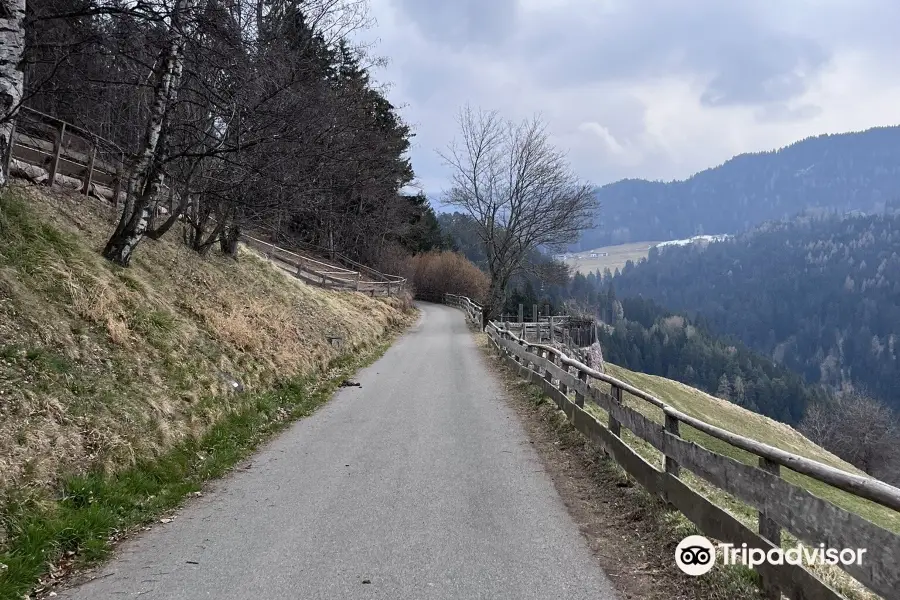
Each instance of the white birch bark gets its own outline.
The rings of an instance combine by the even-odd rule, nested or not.
[[[14,118],[22,99],[23,91],[23,74],[19,67],[25,44],[24,26],[25,0],[0,0],[0,187],[6,186],[8,178],[8,154],[11,150]]]
[[[120,225],[104,250],[104,257],[126,267],[134,250],[143,238],[150,224],[152,204],[161,184],[162,172],[160,168],[158,152],[160,145],[166,143],[162,138],[167,113],[176,100],[183,70],[185,34],[183,26],[183,20],[195,0],[177,0],[172,15],[171,42],[166,55],[159,67],[159,74],[141,151],[135,163],[134,174],[137,195],[130,210],[123,212]]]

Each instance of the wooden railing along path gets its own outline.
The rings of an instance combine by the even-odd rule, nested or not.
[[[16,118],[12,147],[7,159],[27,165],[21,169],[26,172],[32,167],[29,176],[49,186],[60,183],[87,195],[96,196],[110,201],[110,208],[118,209],[120,197],[126,186],[128,156],[119,146],[108,140],[57,118],[26,107],[21,107]],[[290,267],[293,274],[306,282],[333,289],[355,290],[372,295],[396,295],[404,290],[407,281],[403,277],[388,275],[339,255],[339,260],[356,268],[344,268],[313,259],[244,234],[240,241],[261,251],[278,265]]]
[[[406,286],[406,278],[384,274],[368,268],[365,279],[362,272],[341,267],[321,261],[278,247],[271,243],[243,234],[240,241],[261,252],[268,258],[280,266],[285,265],[291,268],[291,273],[306,282],[334,289],[356,290],[373,296],[384,295],[388,296],[400,294]],[[373,282],[371,273],[377,274],[378,280]]]
[[[815,495],[781,478],[782,467],[900,513],[900,490],[869,476],[848,472],[722,429],[675,409],[654,396],[570,358],[555,348],[525,341],[495,322],[485,328],[494,347],[506,361],[539,385],[584,436],[611,457],[643,487],[673,505],[710,538],[767,552],[781,546],[782,528],[810,547],[868,550],[861,564],[839,565],[844,571],[876,594],[890,600],[900,598],[900,536]],[[844,597],[801,565],[764,563],[756,567],[764,589],[774,599],[783,595],[792,600],[837,600]],[[683,468],[759,511],[759,531],[753,531],[721,507],[687,486],[679,477]],[[679,428],[682,423],[758,457],[758,466],[749,465],[680,438]],[[622,426],[663,453],[662,465],[652,465],[621,438]],[[621,402],[625,392],[662,410],[666,422],[659,424]],[[481,307],[466,297],[446,295],[445,303],[462,308],[471,322],[481,326]],[[602,423],[583,408],[587,399],[608,413],[608,423]],[[608,394],[590,384],[594,379],[610,385]]]
[[[103,197],[115,204],[121,192],[126,170],[127,154],[113,142],[55,117],[26,107],[20,107],[16,117],[11,152],[7,155],[7,159],[36,167],[45,172],[47,186],[59,183],[78,189],[82,194]]]

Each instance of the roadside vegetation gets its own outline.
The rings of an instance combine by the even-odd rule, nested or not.
[[[0,598],[21,598],[41,575],[53,574],[60,564],[85,562],[102,557],[129,527],[152,520],[210,478],[222,474],[262,440],[292,420],[310,413],[353,368],[377,354],[391,335],[409,322],[413,312],[407,298],[373,299],[358,293],[328,291],[303,284],[243,247],[236,260],[214,252],[203,258],[173,239],[148,242],[126,270],[102,258],[100,252],[112,218],[80,196],[13,185],[0,198],[0,492]]]
[[[486,294],[489,284],[487,275],[460,253],[449,251],[433,251],[409,257],[404,267],[403,274],[412,282],[417,296],[425,300],[442,301],[445,294],[450,293],[466,296],[480,302]]]

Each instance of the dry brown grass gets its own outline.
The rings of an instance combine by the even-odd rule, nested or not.
[[[103,260],[98,253],[112,227],[111,216],[78,195],[16,184],[4,199],[0,254],[0,491],[11,486],[42,486],[53,482],[62,472],[83,471],[96,465],[115,470],[142,457],[155,456],[186,436],[201,436],[220,416],[240,408],[244,395],[233,392],[231,381],[236,380],[249,391],[265,390],[283,378],[320,373],[339,355],[371,344],[410,319],[409,299],[376,300],[358,293],[329,291],[304,284],[275,268],[250,250],[243,250],[238,261],[214,254],[204,260],[178,242],[180,232],[174,229],[163,241],[144,241],[129,269],[120,269]],[[342,346],[330,345],[327,336],[342,336]]]

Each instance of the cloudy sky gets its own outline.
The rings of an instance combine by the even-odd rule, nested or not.
[[[599,185],[627,177],[662,179],[683,178],[741,152],[773,149],[810,135],[857,130],[900,123],[900,40],[896,36],[900,2],[895,0],[370,0],[375,26],[360,35],[376,54],[390,58],[389,65],[376,71],[379,81],[389,84],[388,96],[416,131],[412,156],[420,185],[430,196],[439,194],[449,178],[435,150],[445,148],[455,135],[455,115],[466,102],[517,119],[540,112],[549,123],[556,145],[567,150],[573,167],[584,178]]]

